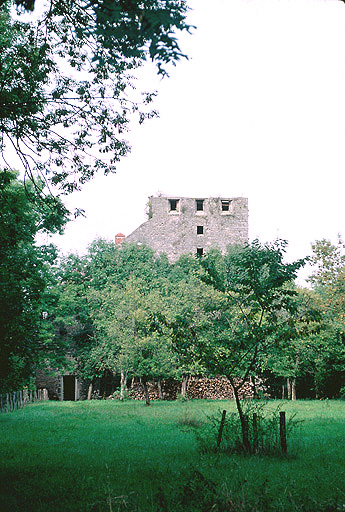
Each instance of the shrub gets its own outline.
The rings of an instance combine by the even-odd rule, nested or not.
[[[266,403],[254,401],[243,401],[243,412],[248,418],[248,436],[251,449],[251,453],[266,454],[277,454],[281,453],[280,446],[280,427],[279,414],[282,406],[278,406],[273,412],[269,413],[265,411]],[[220,409],[218,412],[207,416],[207,420],[203,427],[190,425],[196,437],[199,449],[202,453],[213,452],[216,450],[216,446],[222,413]],[[220,448],[221,452],[236,453],[243,452],[241,423],[237,412],[234,412],[226,414]],[[297,419],[295,414],[288,418],[286,426],[287,437],[301,422]],[[253,418],[255,412],[256,418],[257,431],[255,433]]]
[[[202,422],[194,416],[190,410],[189,409],[185,409],[181,415],[177,420],[177,425],[181,427],[185,427],[193,429],[198,429],[202,426]]]
[[[128,389],[124,391],[123,396],[123,400],[127,400],[134,399],[135,394],[134,391],[134,390],[129,389],[128,391]],[[121,393],[120,388],[118,388],[107,398],[112,399],[122,400],[121,399]]]

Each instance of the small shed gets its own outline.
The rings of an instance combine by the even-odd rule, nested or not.
[[[60,375],[58,378],[57,394],[60,401],[77,401],[80,399],[81,389],[81,383],[78,378],[74,375]]]
[[[36,373],[36,384],[37,388],[47,388],[49,399],[64,401],[77,401],[85,397],[83,396],[84,392],[83,381],[74,374],[64,373],[66,374],[60,374],[53,370],[38,370]]]

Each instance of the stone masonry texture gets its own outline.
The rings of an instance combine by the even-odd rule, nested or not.
[[[248,241],[248,198],[192,198],[172,197],[149,197],[149,219],[128,236],[125,240],[131,243],[143,243],[151,247],[158,254],[165,253],[172,262],[176,261],[182,254],[204,254],[211,248],[218,248],[224,253],[229,244],[243,244]]]

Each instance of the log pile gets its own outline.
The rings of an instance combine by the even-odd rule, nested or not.
[[[215,378],[199,377],[190,377],[187,384],[187,397],[190,399],[212,399],[216,400],[227,399],[234,399],[234,394],[230,382],[224,377],[219,376]],[[181,392],[181,382],[173,379],[161,380],[161,389],[164,400],[175,400]],[[144,393],[140,382],[136,379],[132,384],[129,390],[131,397],[137,400],[145,400]],[[242,387],[239,392],[240,398],[254,398],[254,386],[252,381],[247,381]],[[158,383],[153,381],[147,383],[150,400],[158,400],[159,396]],[[261,389],[260,384],[256,378],[256,390]]]
[[[179,381],[173,379],[161,380],[161,387],[162,395],[164,400],[175,400],[180,392],[181,388],[181,384]],[[130,396],[136,400],[144,400],[145,398],[142,386],[138,380],[132,383],[130,390]],[[158,382],[153,381],[151,382],[147,382],[147,386],[150,400],[159,400],[159,395]]]
[[[203,377],[200,378],[196,377],[191,377],[188,382],[187,387],[187,394],[189,398],[202,399],[233,399],[234,397],[232,388],[229,380],[224,377],[209,378]]]

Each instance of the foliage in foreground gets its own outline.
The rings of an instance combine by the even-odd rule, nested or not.
[[[144,388],[147,379],[161,380],[171,377],[184,381],[191,375],[223,375],[230,379],[238,399],[238,391],[251,375],[257,375],[264,355],[275,347],[279,339],[289,340],[296,332],[285,328],[292,317],[294,306],[292,299],[297,295],[292,283],[298,268],[303,264],[303,260],[290,264],[283,263],[286,242],[278,241],[271,245],[254,242],[243,247],[229,247],[225,256],[216,251],[211,252],[202,260],[187,255],[171,265],[165,256],[157,257],[149,247],[123,244],[119,247],[99,241],[91,246],[88,256],[82,258],[70,257],[63,262],[56,291],[57,299],[56,309],[51,311],[50,320],[60,327],[60,331],[66,333],[76,362],[79,375],[93,383],[105,374],[121,377],[121,395],[125,394],[127,378],[140,377]]]
[[[155,61],[160,75],[167,74],[166,67],[185,56],[179,46],[176,33],[191,29],[186,21],[187,7],[184,0],[107,1],[103,0],[55,0],[39,5],[30,17],[27,13],[25,22],[12,11],[8,0],[0,0],[0,149],[6,165],[10,166],[11,152],[15,151],[26,176],[37,182],[37,177],[65,193],[71,192],[87,181],[100,169],[105,173],[114,172],[118,161],[131,150],[125,136],[133,116],[141,123],[147,118],[157,115],[149,106],[156,93],[143,91],[136,93],[134,71],[147,60]],[[34,0],[18,1],[17,5],[33,10]],[[45,199],[38,186],[36,191],[40,198]]]
[[[44,344],[46,366],[73,372],[91,384],[96,394],[109,396],[119,386],[120,396],[125,397],[128,378],[139,377],[144,385],[147,380],[154,379],[158,382],[171,377],[182,381],[181,394],[185,396],[189,376],[222,374],[238,379],[236,386],[253,375],[261,376],[269,386],[271,396],[292,398],[338,396],[345,383],[343,288],[342,258],[336,258],[336,268],[329,270],[327,261],[320,260],[320,268],[326,265],[327,281],[318,283],[314,290],[300,290],[293,285],[294,274],[301,262],[286,265],[282,259],[286,242],[277,241],[272,246],[255,241],[246,247],[231,247],[225,257],[214,250],[201,259],[186,255],[172,265],[164,255],[157,257],[149,247],[124,244],[119,248],[103,240],[96,240],[85,256],[71,255],[61,260],[58,269],[33,267],[39,271],[41,285],[48,294],[39,314],[33,313],[29,319],[38,323],[35,335],[29,335],[29,323],[19,322],[9,316],[3,324],[15,329],[22,328],[22,345],[32,363],[39,349],[38,337]],[[11,301],[6,298],[17,289],[25,296],[24,282],[19,275],[30,261],[29,252],[23,265],[15,257],[14,245],[23,251],[30,216],[36,220],[38,230],[61,229],[64,218],[55,215],[54,210],[46,209],[43,218],[33,207],[25,213],[6,211],[8,199],[5,184],[2,191],[3,227],[3,282],[17,275],[15,285],[4,290],[4,316]],[[2,378],[2,390],[6,378],[14,391],[19,382],[9,366]],[[34,299],[27,302],[26,307],[40,304]],[[31,363],[22,372],[23,377],[27,376]],[[315,254],[322,254],[323,242]],[[326,253],[333,249],[327,244]],[[17,233],[11,235],[15,224]],[[330,274],[335,277],[330,284]],[[11,203],[15,204],[12,192]]]
[[[263,455],[280,456],[282,453],[280,441],[280,418],[279,414],[283,405],[281,403],[278,407],[267,409],[267,403],[258,401],[241,401],[241,407],[244,415],[248,420],[248,437],[249,447],[248,452],[257,455]],[[191,429],[196,437],[199,450],[203,453],[215,453],[220,452],[232,454],[235,453],[243,453],[243,447],[241,423],[240,419],[237,413],[233,412],[226,414],[219,448],[217,447],[222,411],[220,408],[218,411],[206,416],[206,420],[201,424],[196,422],[191,418],[185,422],[185,426]],[[287,422],[286,427],[287,437],[294,436],[296,428],[300,426],[300,421],[295,418],[295,415],[290,415]],[[291,456],[291,447],[288,454]],[[254,424],[254,414],[256,419]]]
[[[55,206],[51,209],[46,206],[40,209],[29,201],[35,185],[29,182],[25,184],[17,178],[17,173],[13,171],[0,170],[0,391],[18,390],[32,374],[41,350],[47,346],[51,340],[49,325],[44,325],[42,314],[50,307],[49,287],[53,284],[52,267],[56,259],[56,248],[51,245],[38,245],[35,240],[37,234],[48,234],[61,231],[65,222],[63,208],[60,202],[51,196],[47,196],[46,205],[51,201]]]

